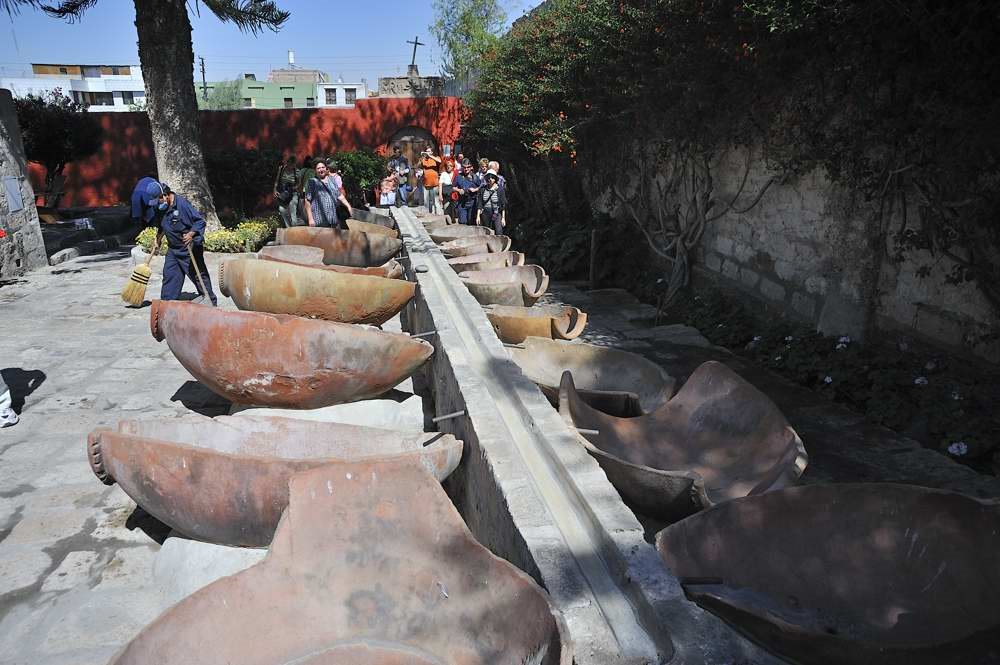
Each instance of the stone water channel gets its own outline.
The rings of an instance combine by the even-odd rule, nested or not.
[[[448,260],[413,209],[394,209],[391,219],[368,214],[354,236],[295,231],[256,257],[226,259],[219,280],[242,312],[184,303],[156,303],[150,312],[151,333],[203,384],[228,400],[268,407],[232,406],[228,416],[132,417],[94,430],[86,447],[91,469],[105,483],[116,483],[144,509],[174,529],[150,562],[157,593],[144,596],[148,626],[109,633],[89,660],[65,651],[54,663],[106,662],[111,648],[116,663],[538,663],[621,664],[936,663],[1000,663],[995,596],[1000,578],[995,555],[999,520],[997,503],[903,485],[795,485],[806,463],[806,448],[773,403],[721,363],[705,363],[679,390],[660,367],[622,355],[601,355],[619,385],[612,391],[590,390],[583,370],[549,379],[530,356],[552,352],[534,333],[562,341],[581,334],[587,313],[566,308],[483,307],[479,299],[507,297],[492,275],[524,260],[509,243],[489,241],[489,255]],[[740,453],[674,470],[627,461],[629,445],[660,442],[662,431],[679,432],[694,421],[687,438],[709,448],[717,438]],[[543,268],[515,267],[526,283],[523,305],[532,305],[548,284]],[[38,662],[32,646],[0,638],[4,662]],[[31,623],[11,624],[10,616],[38,617],[33,595],[1,619],[27,639]],[[704,453],[665,446],[654,455],[696,459]],[[555,352],[598,353],[578,343],[557,341]],[[120,523],[103,529],[122,541],[131,537]],[[371,325],[332,325],[300,316]],[[459,275],[456,265],[479,269]]]

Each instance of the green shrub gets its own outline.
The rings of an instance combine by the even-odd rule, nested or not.
[[[211,231],[206,234],[204,246],[206,251],[212,252],[229,253],[252,252],[259,250],[273,235],[274,231],[279,225],[277,217],[250,219],[239,224],[235,228]],[[156,228],[150,227],[143,230],[136,239],[136,244],[142,247],[145,251],[149,252],[156,234]],[[165,238],[161,243],[158,253],[162,255],[167,250],[167,244]]]

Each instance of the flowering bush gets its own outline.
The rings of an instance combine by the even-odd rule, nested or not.
[[[278,219],[274,217],[247,220],[230,229],[223,229],[206,232],[204,247],[206,251],[228,253],[251,252],[259,250],[273,235],[274,231],[278,226]],[[142,247],[146,252],[150,252],[156,233],[156,228],[150,227],[143,230],[136,239],[136,244]],[[165,238],[161,243],[158,254],[163,255],[168,248]]]

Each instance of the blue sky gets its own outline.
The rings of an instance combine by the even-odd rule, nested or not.
[[[432,0],[369,2],[350,0],[279,0],[279,5],[292,13],[280,33],[244,34],[231,24],[222,23],[202,6],[200,18],[192,12],[194,56],[204,56],[208,80],[232,79],[244,72],[252,72],[263,80],[271,68],[286,66],[288,48],[294,49],[296,66],[326,70],[334,80],[339,76],[355,81],[366,78],[371,88],[377,87],[377,77],[404,74],[412,56],[412,46],[405,43],[418,35],[426,45],[418,48],[417,61],[422,75],[438,73],[440,51],[428,28],[433,19]],[[11,19],[0,12],[0,76],[30,75],[31,62],[79,64],[138,64],[133,2],[129,0],[102,0],[73,25],[47,16],[43,12],[26,8]],[[511,21],[536,4],[539,0],[507,0],[503,2]]]

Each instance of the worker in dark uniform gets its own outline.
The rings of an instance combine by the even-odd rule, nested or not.
[[[151,185],[156,185],[155,190],[159,193],[158,180],[148,176],[139,180],[134,189],[131,196],[131,217],[134,222],[143,226],[155,226],[159,228],[158,220],[155,220],[158,212],[163,212],[158,210],[157,202],[151,205],[146,190]]]
[[[161,300],[176,300],[180,298],[185,276],[190,279],[202,298],[208,297],[214,305],[218,303],[204,259],[204,235],[206,224],[200,213],[183,197],[171,191],[168,185],[155,181],[146,184],[146,205],[156,210],[155,214],[160,220],[156,243],[163,234],[167,237],[168,249],[165,259],[161,292]],[[200,274],[208,293],[202,293],[197,277],[196,269]],[[196,264],[190,261],[192,253]]]

